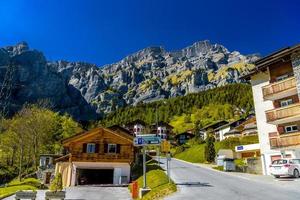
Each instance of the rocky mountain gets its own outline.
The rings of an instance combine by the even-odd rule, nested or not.
[[[110,112],[127,105],[134,105],[140,102],[148,102],[200,91],[228,84],[241,82],[239,76],[255,67],[251,63],[260,57],[256,54],[250,55],[243,55],[236,51],[231,52],[221,45],[211,43],[205,39],[179,51],[169,52],[161,47],[149,47],[128,56],[116,63],[100,67],[89,63],[60,61],[53,62],[47,61],[43,54],[36,50],[31,50],[25,42],[0,49],[0,80],[2,84],[0,96],[2,108],[9,101],[9,110],[13,112],[19,109],[25,102],[34,103],[42,99],[48,100],[55,110],[69,113],[77,119],[86,120],[101,117],[105,113]]]

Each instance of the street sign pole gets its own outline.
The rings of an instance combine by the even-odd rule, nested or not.
[[[147,187],[147,183],[146,180],[147,182],[146,177],[146,153],[145,146],[143,146],[143,188],[146,189]]]
[[[158,164],[160,167],[160,147],[158,145],[157,154],[158,160]]]
[[[166,164],[167,162],[167,170],[168,178],[169,184],[171,182],[170,177],[170,164],[171,158],[169,152],[166,157],[167,161]]]

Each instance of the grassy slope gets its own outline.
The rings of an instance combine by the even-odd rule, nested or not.
[[[168,178],[164,171],[153,161],[149,161],[147,164],[147,175],[146,173],[147,179],[147,186],[152,189],[151,190],[150,192],[145,195],[142,199],[145,200],[155,200],[160,199],[165,196],[174,192],[177,190],[176,186],[173,182],[169,183]],[[138,179],[137,179],[139,187],[139,188],[143,187],[143,176],[141,175],[141,171],[136,172],[140,174],[140,175]]]
[[[184,151],[175,155],[174,157],[183,160],[190,162],[197,163],[204,163],[205,161],[205,154],[204,156],[205,150],[205,144],[195,144],[197,145],[192,145]],[[246,137],[236,138],[230,138],[226,140],[224,140],[220,142],[215,142],[215,149],[217,153],[220,149],[230,149],[234,150],[235,146],[240,145],[244,145],[249,144],[258,143],[258,137],[256,136],[244,136]]]
[[[184,151],[180,153],[175,155],[175,159],[176,158],[190,162],[197,163],[201,163],[205,162],[204,152],[205,144],[200,144],[198,145],[194,145]]]
[[[4,198],[11,195],[20,190],[36,190],[41,186],[40,182],[37,179],[29,178],[22,181],[14,180],[7,184],[7,186],[3,188],[0,188],[0,199]]]

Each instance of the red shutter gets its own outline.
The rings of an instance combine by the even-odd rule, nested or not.
[[[278,126],[277,129],[279,134],[283,134],[285,131],[284,132],[284,127],[282,126]]]
[[[87,148],[87,144],[85,143],[84,142],[82,152],[85,153],[86,153]]]
[[[280,102],[277,100],[273,102],[274,108],[279,108],[280,106]]]

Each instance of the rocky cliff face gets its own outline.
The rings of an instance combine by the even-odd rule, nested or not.
[[[202,41],[176,52],[168,52],[161,47],[150,47],[128,56],[119,62],[101,67],[90,64],[79,62],[74,63],[65,61],[47,62],[45,58],[41,52],[29,49],[27,43],[21,43],[17,45],[0,49],[0,83],[6,83],[9,68],[12,75],[9,83],[3,88],[0,107],[6,104],[5,95],[9,97],[9,110],[18,110],[25,102],[34,103],[45,98],[57,110],[70,113],[77,119],[86,120],[96,118],[106,113],[127,105],[133,105],[139,102],[148,102],[200,91],[230,83],[241,82],[239,76],[253,68],[252,62],[258,59],[258,55],[241,55],[238,51],[229,52],[224,46],[217,44],[212,44],[208,41]],[[10,84],[10,90],[6,88]]]

